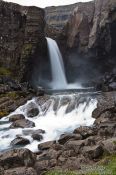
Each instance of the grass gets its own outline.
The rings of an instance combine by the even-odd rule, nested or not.
[[[97,165],[89,166],[84,166],[82,169],[82,170],[71,172],[73,171],[59,171],[61,170],[47,172],[45,175],[116,175],[116,155],[109,155],[111,156],[107,156],[102,159]]]

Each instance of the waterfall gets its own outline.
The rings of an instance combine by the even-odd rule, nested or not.
[[[66,79],[64,66],[62,56],[59,49],[57,44],[56,41],[50,38],[46,38],[47,40],[48,47],[50,60],[51,64],[52,80],[52,88],[55,89],[66,89],[67,87],[67,81]]]

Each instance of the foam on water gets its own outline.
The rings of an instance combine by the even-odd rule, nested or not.
[[[0,125],[0,151],[2,151],[11,147],[10,144],[11,141],[16,138],[16,135],[20,135],[30,140],[30,144],[25,147],[31,150],[31,151],[36,152],[38,144],[44,142],[54,140],[58,140],[61,134],[68,132],[71,132],[76,128],[80,126],[90,126],[93,124],[94,120],[91,116],[93,111],[96,107],[97,103],[96,99],[89,97],[84,98],[79,95],[75,94],[71,95],[59,95],[51,96],[49,100],[42,105],[38,105],[37,101],[37,97],[29,101],[24,105],[20,107],[14,112],[8,116],[0,120],[0,122],[4,122],[5,123]],[[10,116],[14,114],[21,114],[25,115],[25,118],[34,122],[36,127],[32,128],[26,128],[26,130],[33,130],[42,129],[46,131],[46,132],[47,133],[43,134],[44,139],[41,142],[35,141],[31,138],[31,135],[24,135],[23,132],[25,129],[19,128],[20,129],[9,129],[9,127],[11,123],[7,123],[7,120],[8,122]],[[30,103],[34,103],[38,108],[40,112],[39,115],[33,118],[29,118],[27,117],[27,113],[29,106]],[[43,110],[43,106],[44,108],[45,106],[49,106],[47,110]]]

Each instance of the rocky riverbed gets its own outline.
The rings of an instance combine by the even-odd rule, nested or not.
[[[73,132],[69,133],[64,132],[58,140],[54,140],[38,144],[38,150],[35,154],[28,149],[24,148],[17,148],[17,146],[25,145],[29,144],[29,140],[19,135],[13,141],[12,139],[11,145],[16,148],[0,153],[0,174],[3,175],[8,175],[6,174],[15,175],[13,174],[20,175],[24,174],[35,175],[43,174],[48,171],[56,169],[63,170],[73,170],[78,171],[82,170],[85,165],[92,166],[96,165],[100,161],[101,161],[104,155],[115,155],[116,151],[116,90],[110,90],[109,92],[107,88],[107,92],[101,92],[96,96],[97,100],[97,108],[93,111],[92,116],[95,120],[94,124],[90,127],[86,126],[76,127]],[[12,123],[9,128],[31,128],[36,127],[32,121],[27,120],[24,116],[20,114],[21,115],[12,115],[9,119]],[[36,140],[41,141],[46,131],[38,129],[40,130],[30,130],[32,138]],[[28,116],[32,118],[37,115],[38,115],[39,111],[32,104],[29,109]],[[9,111],[8,112],[14,111],[13,110],[22,104],[28,99],[29,99],[34,95],[31,90],[23,98],[23,102],[15,106],[16,107]],[[38,98],[38,103],[42,104],[47,100],[47,96],[42,96]],[[6,102],[6,106],[8,107],[7,102],[8,104],[8,98],[11,99],[11,97],[7,97]],[[16,104],[17,100],[14,99],[14,103]],[[3,96],[8,93],[3,92]],[[25,129],[25,134],[29,134],[26,131]],[[15,92],[11,90],[10,93]],[[5,96],[0,99],[6,98]],[[19,90],[15,91],[19,93]],[[20,92],[24,92],[21,89]],[[65,104],[68,101],[64,101]],[[20,98],[19,96],[18,102]]]

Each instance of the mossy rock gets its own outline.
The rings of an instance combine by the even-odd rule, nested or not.
[[[0,67],[0,76],[10,76],[11,75],[11,71],[8,69],[4,67]]]
[[[0,111],[0,119],[5,116],[9,115],[9,112],[7,111]]]
[[[27,56],[31,54],[32,50],[32,44],[26,44],[23,46],[22,53],[22,58],[26,58]]]

